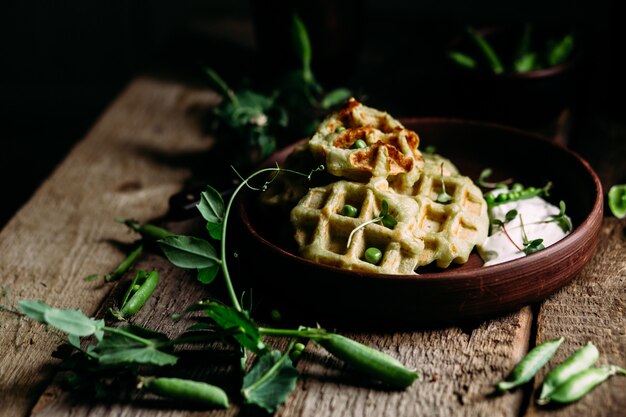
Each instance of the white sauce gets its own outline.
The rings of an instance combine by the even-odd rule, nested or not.
[[[490,221],[498,219],[504,222],[506,213],[514,209],[519,213],[515,218],[505,224],[505,228],[511,240],[506,236],[501,227],[491,224],[490,236],[481,244],[477,246],[478,252],[484,262],[484,266],[489,266],[526,256],[524,252],[515,247],[511,241],[512,239],[518,247],[523,249],[523,236],[520,219],[521,214],[525,232],[529,241],[536,239],[543,239],[543,245],[547,247],[557,242],[571,232],[565,232],[557,222],[546,222],[559,214],[559,208],[549,203],[539,196],[533,198],[515,201],[494,206],[489,208],[489,215]],[[506,189],[496,189],[489,193],[496,195],[509,190]]]

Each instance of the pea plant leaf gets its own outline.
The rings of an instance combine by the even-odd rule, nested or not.
[[[212,283],[216,277],[220,269],[220,265],[216,264],[213,266],[199,269],[197,279],[204,284],[208,285]]]
[[[100,338],[102,337],[102,327],[104,327],[104,320],[96,320],[88,317],[79,310],[49,308],[45,310],[44,315],[45,322],[58,329],[70,335],[81,337],[95,335]]]
[[[311,68],[312,54],[312,50],[310,40],[305,26],[301,19],[296,15],[294,13],[292,21],[292,39],[295,50],[301,62],[304,80],[307,82],[313,81],[313,76]]]
[[[260,353],[268,349],[262,340],[257,327],[254,322],[250,319],[246,313],[238,311],[235,309],[215,301],[211,301],[202,304],[204,312],[216,322],[221,328],[226,329],[239,328],[240,331],[233,336],[242,346],[256,353]]]
[[[291,392],[295,389],[298,373],[290,360],[287,351],[283,356],[279,350],[273,350],[266,352],[258,357],[250,371],[244,377],[243,382],[243,386],[241,391],[246,403],[256,405],[262,408],[271,414],[283,403]]]
[[[218,223],[212,223],[208,222],[207,221],[206,228],[212,238],[216,240],[221,240],[222,236],[223,227],[223,223],[222,222]]]
[[[45,303],[39,300],[22,300],[18,302],[18,308],[21,313],[34,320],[45,324],[46,322],[44,315],[46,311],[53,307],[51,307]]]
[[[223,95],[231,101],[238,105],[238,101],[236,96],[232,89],[228,85],[212,68],[208,67],[204,67],[204,71],[208,78],[211,82],[214,88],[215,88]]]
[[[169,347],[169,339],[164,334],[145,329],[138,326],[129,325],[120,327],[121,333],[110,333],[97,344],[92,352],[97,355],[98,360],[101,365],[116,365],[147,364],[159,366],[174,365],[177,361],[177,357],[169,353],[163,351],[163,349]]]
[[[206,240],[190,236],[185,236],[177,235],[158,240],[159,245],[163,252],[170,262],[179,267],[191,269],[200,269],[212,267],[221,262],[214,247]]]
[[[219,191],[207,184],[207,190],[201,193],[201,197],[200,201],[196,206],[204,219],[211,224],[217,224],[222,223],[225,212],[225,206],[224,201]]]
[[[345,88],[337,88],[325,94],[320,103],[320,107],[323,109],[329,109],[341,103],[345,100],[349,99],[352,95],[351,91]]]

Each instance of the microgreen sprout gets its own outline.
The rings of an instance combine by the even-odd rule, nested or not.
[[[492,168],[485,168],[480,174],[477,182],[481,187],[488,188],[504,188],[508,184],[510,184],[513,180],[512,178],[508,178],[499,182],[491,182],[487,180],[492,174]]]
[[[573,226],[571,221],[569,217],[565,214],[566,208],[566,204],[562,199],[559,203],[559,214],[551,216],[551,218],[540,223],[549,223],[554,222],[558,224],[565,233],[569,232],[573,230]]]
[[[447,204],[452,201],[453,198],[447,193],[445,188],[444,173],[444,163],[442,162],[440,167],[441,171],[441,176],[442,192],[438,194],[437,199],[436,197],[436,202],[443,204]]]
[[[508,211],[505,215],[505,220],[503,221],[499,219],[493,219],[491,223],[496,226],[502,229],[503,232],[510,242],[520,251],[522,250],[514,241],[508,233],[506,229],[505,224],[513,220],[518,214],[517,210],[513,209]]]
[[[397,224],[397,220],[389,212],[389,206],[387,200],[383,198],[382,203],[382,210],[379,216],[364,222],[352,230],[348,238],[347,242],[346,247],[350,247],[351,242],[354,235],[359,229],[363,228],[369,224],[375,223],[380,221],[384,226],[391,229]]]
[[[527,255],[529,255],[545,248],[543,244],[543,239],[540,238],[538,239],[529,240],[527,235],[525,229],[522,217],[520,213],[520,222],[523,240],[523,252]]]

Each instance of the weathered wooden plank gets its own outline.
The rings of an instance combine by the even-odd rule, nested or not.
[[[571,284],[565,287],[544,302],[539,313],[537,325],[537,343],[564,335],[565,341],[551,362],[538,375],[535,381],[535,389],[539,389],[546,372],[589,341],[593,342],[600,352],[599,364],[614,364],[626,367],[626,239],[625,232],[626,222],[612,217],[605,218],[598,249],[592,261]],[[532,402],[525,416],[575,416],[604,417],[624,415],[626,408],[626,377],[616,376],[603,384],[577,402],[568,406],[558,408],[537,406]],[[533,399],[539,393],[535,392]]]
[[[119,215],[147,220],[161,215],[167,210],[167,196],[179,190],[192,173],[183,165],[167,163],[168,159],[201,152],[211,147],[212,139],[202,134],[194,109],[212,105],[220,98],[211,91],[188,87],[175,83],[144,77],[133,81],[82,141],[0,233],[0,278],[6,305],[12,306],[20,299],[41,299],[55,306],[80,308],[89,315],[95,312],[110,288],[82,280],[88,274],[109,272],[124,255],[109,240],[127,242],[134,238],[111,219]],[[0,388],[2,400],[0,415],[13,417],[27,414],[50,377],[50,355],[60,341],[35,323],[4,311],[0,313]]]
[[[506,375],[511,366],[525,354],[532,320],[531,308],[527,307],[520,311],[500,318],[484,322],[471,331],[454,327],[440,329],[369,334],[361,333],[347,334],[361,342],[375,347],[397,358],[411,368],[421,371],[422,377],[404,392],[391,392],[372,384],[364,383],[356,376],[351,377],[342,364],[317,348],[300,365],[301,372],[304,376],[296,392],[278,412],[277,416],[413,416],[418,415],[441,416],[517,416],[522,399],[522,392],[501,396],[493,396],[493,384]]]

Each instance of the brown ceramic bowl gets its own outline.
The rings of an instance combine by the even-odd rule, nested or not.
[[[503,73],[495,74],[483,64],[475,69],[463,67],[448,59],[446,65],[451,106],[456,106],[456,113],[465,118],[472,118],[526,128],[539,128],[551,123],[574,104],[582,57],[579,37],[575,37],[575,47],[568,59],[559,65],[520,73],[512,71],[513,53],[519,45],[523,30],[523,26],[478,27],[477,32],[483,35],[492,46],[506,67]],[[557,39],[572,31],[550,28],[536,28],[532,34],[533,43],[532,49],[538,53],[543,52],[549,39]],[[480,64],[484,61],[479,50],[466,33],[453,39],[448,46],[448,50],[460,51],[474,57]]]
[[[464,174],[476,179],[483,168],[490,167],[494,170],[493,178],[511,177],[527,185],[544,185],[549,179],[554,185],[550,200],[556,203],[563,199],[574,225],[573,232],[555,245],[525,257],[485,268],[478,254],[473,253],[466,264],[443,269],[425,268],[416,275],[381,275],[350,271],[318,264],[299,257],[292,242],[285,242],[277,232],[290,229],[288,218],[273,219],[260,214],[253,197],[241,199],[240,211],[245,236],[249,238],[242,255],[255,291],[268,295],[275,306],[288,309],[294,307],[301,315],[318,319],[353,320],[363,323],[397,321],[427,324],[449,323],[488,318],[542,300],[572,280],[593,256],[602,222],[603,196],[600,181],[588,163],[572,152],[542,137],[508,127],[469,121],[436,119],[410,119],[402,121],[407,127],[416,131],[420,137],[420,149],[433,144],[439,153],[451,159]],[[271,157],[269,163],[281,163],[293,147],[286,147]]]

